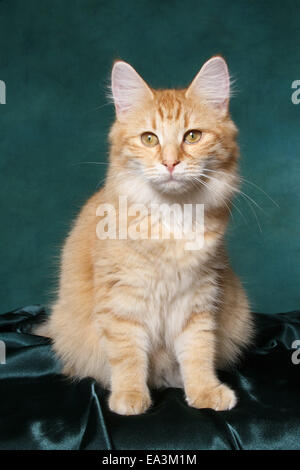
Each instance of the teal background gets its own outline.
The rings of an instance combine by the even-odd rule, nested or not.
[[[114,113],[105,96],[112,62],[116,57],[131,62],[151,85],[160,87],[183,86],[189,83],[204,61],[213,54],[222,53],[227,60],[235,82],[236,95],[231,106],[233,116],[240,130],[241,162],[242,175],[266,191],[278,204],[279,208],[253,186],[244,184],[242,189],[261,206],[264,212],[254,206],[261,228],[260,232],[256,219],[242,196],[235,201],[246,217],[246,222],[235,209],[228,236],[232,262],[243,281],[256,311],[275,312],[300,308],[300,208],[299,187],[300,165],[300,141],[299,137],[300,107],[291,103],[292,82],[300,77],[300,3],[295,0],[275,1],[217,0],[187,1],[137,0],[118,1],[80,0],[0,0],[0,79],[7,83],[7,104],[0,106],[0,205],[1,211],[0,310],[5,311],[22,305],[47,302],[55,282],[58,253],[72,221],[82,204],[95,190],[104,176],[105,166],[86,163],[107,160],[107,135]]]

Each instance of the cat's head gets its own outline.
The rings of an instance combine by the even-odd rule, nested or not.
[[[220,182],[227,180],[226,175],[230,176],[234,174],[238,152],[236,141],[236,128],[229,115],[230,80],[226,63],[222,57],[216,56],[206,62],[187,89],[155,90],[149,87],[132,66],[122,61],[115,62],[112,71],[112,80],[111,89],[116,111],[116,120],[109,135],[112,147],[111,158],[111,172],[125,188],[133,187],[136,192],[152,194],[179,195],[196,191],[211,191],[211,196],[230,193],[228,181],[220,186]]]

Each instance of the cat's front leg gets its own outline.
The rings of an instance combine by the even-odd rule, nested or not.
[[[135,321],[123,318],[112,313],[101,314],[102,332],[106,353],[110,367],[110,374],[111,392],[109,400],[109,406],[112,411],[122,415],[133,415],[140,414],[146,411],[151,404],[151,400],[147,383],[147,369],[148,365],[147,350],[147,335],[142,325]]]
[[[185,327],[176,340],[175,345],[177,356],[180,366],[184,384],[186,399],[189,405],[196,408],[211,408],[218,411],[230,409],[234,407],[237,401],[235,394],[227,385],[223,384],[218,380],[215,369],[216,341],[215,322],[212,313],[209,312],[193,313]]]

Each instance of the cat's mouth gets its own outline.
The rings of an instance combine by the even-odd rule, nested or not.
[[[166,182],[175,181],[177,180],[178,182],[178,178],[171,173],[167,178],[166,176]]]

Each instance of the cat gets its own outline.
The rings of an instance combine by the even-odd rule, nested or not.
[[[235,362],[243,348],[251,342],[254,329],[247,297],[238,278],[231,269],[224,244],[224,236],[230,215],[231,200],[238,188],[238,160],[237,129],[229,115],[230,79],[227,64],[221,56],[214,56],[204,64],[187,89],[155,90],[149,87],[132,66],[122,61],[115,61],[112,71],[111,89],[117,117],[110,131],[110,160],[105,184],[83,207],[66,241],[62,252],[59,291],[48,320],[38,328],[37,334],[52,337],[54,350],[63,363],[63,373],[74,378],[93,377],[104,387],[110,389],[109,408],[123,416],[144,413],[151,405],[150,387],[183,387],[187,403],[194,408],[232,409],[238,401],[235,392],[218,378],[216,370]],[[175,203],[181,207],[185,204],[204,204],[204,238],[202,247],[196,250],[186,250],[186,237],[163,239],[106,238],[97,236],[98,208],[108,204],[117,208],[120,195],[127,198],[128,204],[139,204],[148,209],[153,202],[168,207]],[[118,214],[115,222],[117,229],[124,214]],[[161,229],[162,218],[158,217],[155,221]]]

